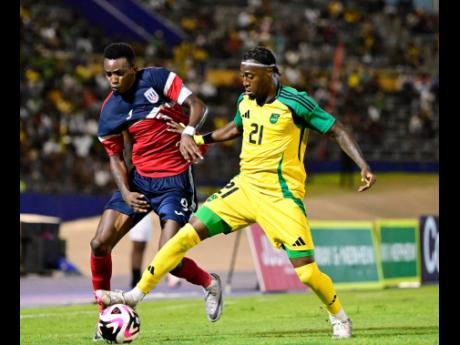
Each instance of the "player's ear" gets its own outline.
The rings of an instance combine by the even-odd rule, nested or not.
[[[272,78],[274,72],[273,68],[269,67],[271,68],[266,68],[266,72],[268,77]]]

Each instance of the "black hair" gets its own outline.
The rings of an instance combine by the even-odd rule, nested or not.
[[[119,42],[121,43],[112,43],[107,46],[104,51],[104,58],[111,59],[126,58],[128,62],[131,66],[134,65],[135,55],[134,51],[131,45],[128,44],[123,42]]]
[[[257,46],[248,50],[243,56],[243,61],[246,60],[254,60],[259,62],[265,65],[274,65],[276,66],[272,67],[274,72],[278,74],[280,74],[278,69],[276,65],[276,59],[273,53],[270,49],[261,46]]]

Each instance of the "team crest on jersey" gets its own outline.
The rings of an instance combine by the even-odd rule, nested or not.
[[[271,113],[270,119],[270,123],[275,124],[278,120],[280,116],[280,114],[277,114],[273,113],[272,115]]]
[[[153,104],[158,102],[159,97],[155,90],[153,88],[149,88],[145,93],[144,91],[144,95],[149,102]]]

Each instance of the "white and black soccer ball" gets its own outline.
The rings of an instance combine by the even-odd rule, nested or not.
[[[98,325],[98,329],[100,334],[105,341],[110,344],[115,344],[130,343],[139,335],[140,329],[140,320],[136,311],[127,305],[121,304],[115,304],[104,309],[99,318]]]

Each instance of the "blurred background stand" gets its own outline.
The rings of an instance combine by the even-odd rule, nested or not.
[[[20,265],[21,275],[32,273],[43,275],[48,275],[52,274],[54,270],[60,270],[69,274],[80,274],[77,268],[66,259],[66,241],[59,237],[60,218],[33,214],[20,214]]]

